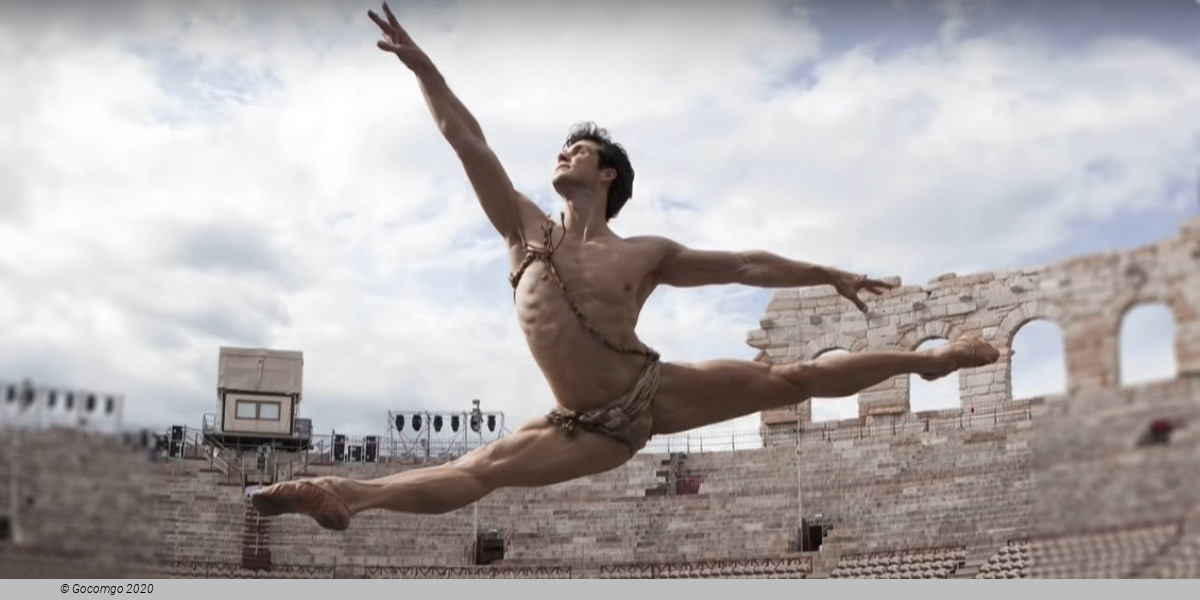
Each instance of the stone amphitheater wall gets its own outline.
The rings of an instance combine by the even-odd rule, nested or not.
[[[550,576],[598,576],[617,565],[653,565],[797,556],[811,561],[816,573],[828,572],[842,555],[930,548],[965,548],[972,560],[982,560],[1013,540],[1177,521],[1183,534],[1178,557],[1166,551],[1155,564],[1173,573],[1194,572],[1200,433],[1195,425],[1200,402],[1200,221],[1191,221],[1180,235],[1148,248],[1085,257],[1035,270],[941,278],[925,287],[904,286],[880,300],[867,317],[846,313],[840,299],[814,291],[778,293],[751,339],[765,361],[803,360],[835,346],[849,350],[914,347],[927,339],[977,331],[1008,349],[1017,330],[1033,318],[1051,319],[1064,333],[1068,388],[1063,395],[1013,400],[1009,358],[960,378],[961,408],[924,412],[909,410],[907,378],[896,378],[861,394],[859,418],[814,424],[808,406],[763,414],[764,449],[682,455],[641,455],[614,471],[546,488],[501,490],[477,504],[442,516],[366,513],[345,533],[325,532],[302,516],[263,518],[247,506],[243,482],[211,469],[208,460],[155,461],[113,437],[70,430],[6,431],[0,443],[0,507],[16,537],[0,542],[0,576],[242,576],[271,572],[286,576],[387,576],[419,569],[467,569],[454,576],[471,576],[475,527],[501,529],[507,536],[504,566]],[[1130,305],[1163,301],[1175,317],[1176,379],[1121,388],[1116,345],[1121,319]],[[313,463],[297,476],[344,475],[371,478],[412,466]],[[796,554],[800,521],[826,527],[821,552]],[[1140,444],[1150,422],[1166,419],[1183,424],[1168,445]],[[677,494],[664,483],[664,471],[700,484],[695,493]]]

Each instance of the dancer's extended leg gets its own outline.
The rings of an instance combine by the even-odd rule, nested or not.
[[[764,410],[797,404],[813,397],[840,397],[854,394],[897,375],[915,372],[928,379],[936,379],[961,368],[980,366],[995,362],[999,357],[998,351],[977,337],[968,337],[936,349],[913,351],[877,351],[842,354],[814,360],[780,365],[767,365],[751,361],[721,360],[690,364],[664,363],[659,391],[653,411],[656,434],[679,432],[755,413]]]
[[[630,459],[629,447],[607,437],[582,431],[570,438],[560,429],[538,418],[512,434],[445,464],[410,470],[372,480],[355,480],[336,476],[278,483],[252,495],[252,503],[264,514],[300,513],[312,516],[322,527],[338,530],[347,529],[351,516],[365,510],[378,509],[412,513],[441,514],[466,506],[501,487],[528,487],[549,485],[615,468]]]

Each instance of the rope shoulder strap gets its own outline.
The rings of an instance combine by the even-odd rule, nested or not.
[[[543,241],[539,248],[525,243],[525,255],[517,270],[510,275],[510,282],[514,289],[514,302],[517,284],[527,268],[533,261],[538,260],[544,263],[560,290],[569,307],[586,331],[597,341],[614,352],[632,355],[644,356],[649,360],[656,360],[660,357],[657,352],[647,348],[631,348],[612,342],[594,327],[579,308],[573,296],[564,283],[552,259],[554,253],[565,239],[565,223],[563,234],[557,245],[553,243],[553,231],[556,223],[549,219],[542,225]]]

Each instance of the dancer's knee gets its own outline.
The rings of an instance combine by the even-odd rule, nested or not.
[[[772,366],[771,373],[794,389],[798,394],[807,397],[815,381],[819,380],[826,367],[815,361],[808,360]]]
[[[503,486],[502,476],[495,461],[485,454],[481,453],[477,456],[466,455],[450,465],[456,470],[460,480],[467,486],[485,495]]]

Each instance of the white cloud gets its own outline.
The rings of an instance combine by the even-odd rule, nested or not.
[[[938,10],[944,14],[945,18],[939,30],[940,41],[945,44],[952,44],[959,41],[963,30],[968,24],[965,8],[961,0],[944,0],[938,3]]]
[[[306,411],[318,428],[374,431],[388,409],[464,410],[475,397],[517,422],[547,410],[551,397],[516,328],[502,247],[490,232],[452,153],[436,132],[412,74],[373,47],[377,34],[363,7],[312,3],[260,11],[225,2],[186,6],[130,5],[106,15],[89,9],[48,20],[28,9],[0,24],[0,108],[22,118],[0,129],[0,318],[0,378],[45,377],[48,382],[126,392],[133,423],[199,422],[199,411],[212,411],[218,345],[241,344],[301,349],[306,354]],[[1200,61],[1147,40],[1109,40],[1069,51],[1054,50],[1029,31],[961,39],[961,25],[946,25],[957,37],[878,57],[865,46],[835,56],[818,56],[820,36],[796,13],[766,3],[726,7],[654,3],[602,7],[529,2],[426,7],[399,14],[481,122],[521,190],[549,199],[548,170],[570,123],[590,119],[609,127],[630,151],[638,173],[633,201],[613,226],[620,234],[667,233],[695,246],[770,249],[785,255],[910,279],[1015,263],[1062,240],[1071,220],[1184,201],[1160,195],[1163,181],[1189,175],[1200,118]],[[755,324],[761,296],[734,289],[669,292],[650,301],[639,332],[671,360],[754,356],[742,341]],[[802,67],[816,82],[788,87],[784,77]]]

